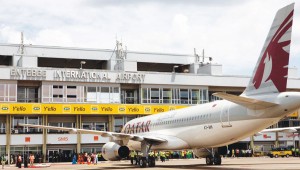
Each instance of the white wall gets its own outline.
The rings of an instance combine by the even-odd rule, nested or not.
[[[43,139],[42,134],[13,134],[15,135],[11,135],[11,145],[38,145],[36,144],[41,145],[43,143]]]
[[[109,142],[109,138],[100,136],[101,135],[86,134],[82,134],[81,139],[82,141],[81,142],[82,144],[95,143],[105,143]]]
[[[5,135],[0,135],[0,145],[6,145],[6,135],[4,134]]]

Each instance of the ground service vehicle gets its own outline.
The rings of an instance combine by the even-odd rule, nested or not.
[[[283,147],[279,148],[274,148],[269,152],[268,156],[272,157],[271,158],[275,157],[276,158],[280,156],[282,157],[286,157],[284,156],[289,157],[291,154],[292,156],[292,151],[286,148],[282,148]]]

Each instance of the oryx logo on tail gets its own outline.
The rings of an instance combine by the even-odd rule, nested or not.
[[[280,26],[274,35],[268,46],[264,52],[262,60],[261,59],[255,75],[252,82],[253,83],[255,88],[258,89],[263,81],[266,82],[271,79],[279,92],[282,92],[286,90],[286,82],[288,70],[289,52],[285,51],[285,46],[286,48],[289,44],[290,45],[291,40],[284,40],[285,37],[283,35],[290,29],[292,25],[292,21],[291,19],[293,15],[293,10]],[[268,77],[265,77],[267,72],[268,74],[269,72]]]
[[[278,12],[274,20],[266,40],[259,59],[257,63],[256,68],[254,71],[253,76],[250,80],[249,84],[244,93],[244,94],[249,95],[264,93],[282,92],[286,91],[289,58],[289,54],[291,39],[291,31],[293,19],[293,4],[289,7],[278,11]]]

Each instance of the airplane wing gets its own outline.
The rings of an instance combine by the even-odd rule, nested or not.
[[[255,99],[239,96],[229,94],[221,92],[217,92],[219,93],[213,93],[213,95],[224,99],[230,101],[239,105],[241,105],[250,109],[257,110],[265,109],[271,107],[278,105],[275,103],[268,102]]]
[[[141,135],[129,134],[113,132],[101,131],[84,129],[70,128],[65,127],[47,126],[42,125],[26,124],[18,124],[18,126],[30,127],[35,128],[49,129],[56,130],[66,131],[70,133],[78,133],[91,134],[100,135],[103,137],[115,137],[121,139],[127,139],[135,141],[145,141],[153,143],[162,143],[168,141],[162,138],[151,136],[145,136]]]
[[[300,129],[300,126],[295,126],[297,127],[291,127],[279,128],[265,129],[258,133],[276,132],[289,132],[290,133],[297,132],[298,129]]]

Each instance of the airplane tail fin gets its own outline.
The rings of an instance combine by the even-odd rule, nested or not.
[[[294,3],[278,10],[271,26],[270,30],[266,39],[259,58],[249,83],[242,95],[246,95],[246,96],[265,93],[277,93],[286,91],[289,58],[291,38],[292,26],[294,7]]]

